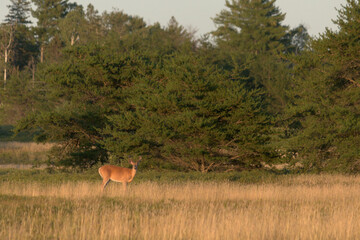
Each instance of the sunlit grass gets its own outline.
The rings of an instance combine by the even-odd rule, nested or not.
[[[53,145],[53,144],[49,143],[43,144],[39,144],[32,142],[0,142],[0,164],[41,164],[47,161],[47,154]]]
[[[26,183],[3,181],[0,185],[0,225],[5,227],[0,229],[0,239],[360,239],[360,224],[358,220],[360,216],[360,177],[334,175],[306,176],[285,176],[273,183],[251,184],[242,184],[231,182],[183,182],[173,183],[142,181],[130,184],[127,192],[123,193],[121,184],[111,183],[103,194],[101,194],[101,179],[98,183],[85,181],[47,184],[39,182],[30,182]]]

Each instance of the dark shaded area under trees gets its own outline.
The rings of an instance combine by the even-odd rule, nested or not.
[[[105,12],[101,14],[91,5],[85,7],[65,0],[11,0],[8,14],[0,26],[0,67],[3,78],[0,93],[0,122],[16,126],[16,132],[28,131],[35,132],[35,140],[39,142],[55,142],[50,163],[55,166],[90,167],[98,163],[124,161],[130,155],[142,155],[145,160],[143,165],[149,168],[167,168],[181,170],[193,170],[202,172],[240,170],[258,168],[278,163],[287,163],[290,167],[296,165],[303,171],[317,171],[359,172],[360,168],[360,3],[356,0],[349,0],[340,10],[336,22],[338,30],[329,30],[314,38],[310,38],[304,26],[291,29],[283,23],[285,16],[276,5],[276,0],[225,0],[225,8],[212,18],[217,30],[198,38],[172,18],[166,27],[156,23],[149,26],[141,17],[129,15],[120,11]],[[29,15],[36,19],[36,24],[30,24]]]

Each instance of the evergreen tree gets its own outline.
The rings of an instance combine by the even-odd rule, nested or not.
[[[14,46],[14,45],[15,25],[5,24],[1,24],[0,27],[0,41],[1,53],[0,53],[4,60],[4,61],[0,63],[4,73],[4,79],[3,77],[4,82],[3,86],[4,90],[6,88],[8,72],[9,64],[13,52]]]
[[[254,57],[266,54],[277,54],[285,50],[282,41],[287,31],[287,27],[281,24],[285,17],[274,4],[276,0],[230,0],[232,1],[226,0],[226,6],[229,10],[224,10],[214,18],[214,22],[218,27],[218,29],[212,33],[215,37],[219,47],[230,48],[230,50],[236,50],[241,57]]]
[[[158,23],[149,26],[136,34],[130,35],[128,41],[134,48],[138,49],[142,49],[145,51],[149,51],[155,56],[159,58],[181,52],[185,53],[186,52],[190,53],[196,51],[196,40],[194,40],[193,33],[187,31],[184,27],[180,25],[173,16],[169,21],[168,25],[164,28]]]
[[[160,24],[156,24],[149,26],[147,31],[144,36],[142,46],[143,48],[152,49],[152,46],[156,46],[155,50],[157,55],[160,56],[171,55],[175,53],[181,52],[186,53],[184,52],[193,53],[196,49],[196,41],[194,37],[194,33],[188,31],[181,25],[177,21],[173,16],[169,21],[167,26],[163,29]]]
[[[115,52],[124,52],[129,50],[138,49],[138,45],[141,41],[143,37],[142,34],[146,29],[146,24],[142,18],[135,16],[131,16],[120,11],[114,11],[109,13],[105,11],[102,16],[102,20],[103,38],[101,39],[101,43],[108,46],[110,48]]]
[[[173,45],[173,50],[177,49],[190,50],[195,50],[194,32],[190,32],[186,30],[183,26],[181,26],[175,18],[176,17],[171,17],[171,18],[168,23],[168,25],[165,29],[165,35],[167,39],[167,45]]]
[[[58,145],[53,149],[51,164],[56,165],[79,167],[84,168],[89,167],[99,162],[106,162],[108,154],[99,142],[103,137],[100,131],[107,122],[106,115],[116,110],[116,106],[124,101],[124,95],[122,89],[131,86],[132,78],[136,75],[137,61],[136,55],[122,55],[114,53],[110,50],[94,45],[89,46],[75,46],[65,51],[64,61],[45,69],[41,81],[45,83],[46,94],[43,106],[27,116],[18,123],[17,131],[30,130],[40,130],[40,134],[36,135],[36,140],[42,142],[56,141]]]
[[[217,26],[217,30],[212,33],[219,49],[218,53],[220,57],[219,64],[227,69],[233,71],[235,75],[242,76],[250,89],[259,87],[265,89],[270,103],[270,110],[273,112],[278,112],[284,107],[286,102],[285,95],[285,90],[288,84],[288,67],[281,58],[280,55],[287,52],[288,36],[288,27],[282,24],[285,17],[275,5],[275,0],[226,0],[226,6],[228,9],[222,11],[214,18],[214,22]]]
[[[13,25],[5,24],[0,26],[0,55],[4,61],[0,63],[1,71],[4,75],[4,84],[1,88],[0,95],[0,102],[2,107],[0,109],[0,115],[3,115],[2,119],[2,123],[7,124],[14,124],[19,119],[24,116],[29,112],[33,110],[33,104],[36,98],[34,98],[34,82],[33,80],[34,64],[36,53],[36,46],[32,38],[31,32],[24,24],[15,24]]]
[[[0,122],[7,125],[13,125],[20,119],[24,118],[28,114],[33,113],[38,106],[41,100],[47,100],[41,99],[41,94],[34,89],[34,83],[32,80],[32,74],[30,70],[24,69],[24,70],[13,73],[7,83],[5,91],[0,91],[0,99],[2,106],[0,109],[0,115],[2,115]]]
[[[6,69],[4,75],[8,75],[10,76],[16,74],[30,64],[36,54],[36,50],[37,50],[35,42],[31,32],[27,24],[31,22],[27,20],[30,12],[30,2],[21,0],[12,0],[12,5],[8,5],[9,13],[6,17],[6,22],[3,26],[2,33],[1,42],[2,49],[1,50],[4,55]],[[4,76],[4,80],[6,80],[8,76]]]
[[[359,37],[360,5],[359,1],[348,0],[346,6],[339,10],[338,19],[334,21],[339,27],[338,31],[327,30],[311,43],[311,50],[296,59],[296,76],[291,97],[293,101],[288,110],[288,116],[290,120],[287,131],[289,137],[290,151],[297,155],[296,161],[302,162],[307,170],[335,170],[353,172],[357,172],[360,168],[359,158],[360,154],[358,147],[360,143],[360,110],[359,106],[360,98],[360,87],[359,76],[360,64],[359,60],[360,46]]]
[[[289,54],[293,54],[297,55],[302,54],[300,53],[308,48],[308,44],[310,40],[310,37],[307,30],[303,25],[299,25],[299,26],[295,28],[290,30],[287,34],[284,40],[288,55]]]
[[[97,10],[95,10],[94,6],[90,3],[87,7],[86,14],[85,12],[85,17],[88,23],[86,39],[87,42],[92,43],[100,44],[100,42],[104,36],[102,27],[101,23],[102,19]]]
[[[117,37],[123,38],[127,35],[131,33],[133,33],[145,27],[147,25],[146,24],[142,18],[136,16],[132,16],[125,13],[121,11],[113,11],[109,13],[107,12],[103,13],[103,23],[104,27],[107,31],[107,33],[111,38],[114,34]]]
[[[25,0],[10,0],[12,4],[8,5],[9,11],[8,15],[6,15],[5,23],[6,22],[12,24],[27,24],[32,23],[30,22],[32,21],[28,20],[30,11],[31,10],[30,3],[29,1]]]
[[[193,34],[184,29],[176,20],[175,18],[171,18],[168,25],[164,28],[158,23],[148,26],[145,23],[142,18],[130,16],[121,12],[103,13],[103,31],[104,37],[102,42],[110,48],[112,48],[114,52],[128,52],[134,50],[147,52],[147,54],[159,59],[165,56],[173,54],[175,52],[193,52],[196,48],[196,42],[193,37]]]
[[[257,91],[247,91],[238,80],[229,80],[225,74],[206,64],[204,60],[191,54],[177,54],[164,61],[160,68],[136,79],[133,87],[128,89],[128,97],[124,106],[117,114],[109,116],[109,124],[103,133],[109,137],[104,140],[105,147],[117,157],[123,157],[124,153],[147,155],[147,158],[155,161],[162,160],[183,169],[205,172],[215,169],[236,169],[260,167],[262,161],[268,161],[270,152],[266,147],[269,131],[269,120],[261,109],[262,94]]]
[[[61,37],[62,42],[63,42],[68,46],[72,46],[76,43],[86,43],[87,41],[87,36],[92,34],[88,31],[89,25],[85,18],[85,14],[83,10],[82,6],[78,6],[67,14],[66,17],[62,18],[59,22],[59,33]]]
[[[35,43],[29,28],[28,29],[27,24],[32,23],[28,20],[31,8],[30,7],[30,2],[25,0],[11,0],[12,5],[8,5],[9,11],[8,15],[6,17],[5,22],[8,24],[13,25],[14,31],[13,35],[14,37],[12,46],[12,50],[11,61],[13,66],[21,70],[24,66],[28,65],[31,58],[36,50]]]
[[[59,47],[59,43],[55,42],[59,39],[58,37],[54,38],[59,31],[58,23],[60,19],[64,18],[70,10],[76,6],[76,4],[72,4],[68,3],[68,0],[32,0],[33,4],[36,6],[36,10],[32,10],[32,16],[37,19],[37,27],[33,28],[38,40],[40,47],[40,62],[44,62],[44,57],[45,46],[49,44],[51,39],[54,39],[53,43],[53,47],[55,46]]]

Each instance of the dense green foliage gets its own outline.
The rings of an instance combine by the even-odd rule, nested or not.
[[[360,2],[355,0],[348,0],[335,21],[339,28],[336,32],[328,30],[316,38],[310,38],[303,26],[292,29],[282,23],[285,16],[276,5],[276,0],[226,0],[225,8],[213,19],[218,29],[200,39],[180,25],[175,18],[171,18],[167,26],[146,24],[142,18],[128,15],[118,11],[98,13],[91,4],[85,9],[80,5],[66,1],[33,0],[34,6],[30,13],[37,19],[37,26],[29,26],[30,3],[25,0],[12,0],[6,21],[0,27],[1,52],[8,53],[8,61],[1,60],[0,67],[5,70],[4,86],[0,91],[0,121],[4,124],[16,124],[16,132],[34,132],[36,141],[57,143],[52,151],[51,164],[87,168],[99,163],[125,161],[129,156],[142,155],[147,168],[166,168],[206,172],[216,170],[222,171],[261,168],[279,162],[293,165],[306,171],[338,171],[355,172],[360,169],[359,149],[360,137],[359,112],[360,95],[359,68]]]
[[[292,100],[288,107],[286,114],[289,118],[288,129],[290,149],[297,157],[297,161],[302,161],[308,169],[354,172],[360,171],[360,152],[359,148],[360,140],[360,86],[359,75],[360,65],[359,61],[360,53],[360,42],[359,38],[360,30],[360,2],[351,0],[344,8],[339,11],[338,19],[334,21],[340,29],[336,32],[329,29],[318,38],[311,41],[311,51],[306,51],[301,57],[297,58],[296,66],[294,70],[295,74],[292,91],[289,92]]]
[[[106,147],[118,156],[123,156],[124,153],[145,154],[152,158],[164,159],[184,168],[204,172],[216,166],[234,164],[238,166],[247,166],[259,164],[264,158],[267,153],[263,146],[268,142],[269,121],[261,106],[262,94],[258,91],[247,91],[239,79],[229,80],[228,76],[212,66],[207,66],[203,59],[188,54],[171,56],[164,60],[162,68],[153,67],[152,72],[134,79],[134,87],[128,88],[124,105],[120,107],[119,113],[109,116],[107,126],[103,134],[112,136],[104,140]]]

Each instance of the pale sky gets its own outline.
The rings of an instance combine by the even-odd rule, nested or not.
[[[111,11],[115,9],[122,11],[127,14],[141,16],[149,25],[158,22],[165,27],[170,19],[173,15],[180,24],[187,28],[196,29],[199,36],[209,32],[215,30],[215,26],[212,20],[222,9],[225,9],[225,0],[71,0],[68,2],[76,2],[84,6],[84,10],[88,4],[92,3],[97,10],[101,13],[104,11]],[[337,13],[336,9],[340,9],[341,5],[346,5],[346,0],[277,0],[276,5],[281,9],[282,13],[286,13],[286,20],[282,23],[294,28],[300,24],[305,25],[311,35],[315,36],[325,31],[325,28],[328,27],[335,30],[336,28],[331,20],[337,18]],[[8,12],[7,4],[10,5],[10,0],[0,0],[0,21],[2,22]]]

